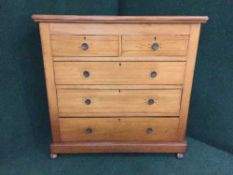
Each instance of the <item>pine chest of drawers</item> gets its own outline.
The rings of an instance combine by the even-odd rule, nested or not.
[[[186,150],[185,136],[192,83],[201,24],[207,21],[208,17],[124,17],[102,16],[69,16],[47,15],[32,15],[35,21],[39,22],[42,46],[51,126],[52,134],[51,157],[56,158],[58,153],[131,152],[154,153],[158,152],[169,153],[176,153],[180,159]]]

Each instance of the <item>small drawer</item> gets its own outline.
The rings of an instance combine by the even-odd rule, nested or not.
[[[85,36],[67,35],[51,35],[52,55],[55,56],[118,56],[119,48],[119,41],[118,36],[93,36],[89,35]]]
[[[131,84],[129,85],[138,84],[183,84],[184,73],[186,62],[54,62],[55,78],[56,84],[103,84]]]
[[[108,90],[86,89],[62,89],[58,88],[57,90],[58,102],[59,116],[65,117],[68,116],[82,116],[86,117],[93,116],[135,116],[133,115],[142,116],[178,116],[180,111],[181,91],[180,89],[172,90],[131,90],[127,89],[115,90]]]
[[[123,36],[122,37],[122,55],[125,56],[185,56],[187,51],[188,43],[189,39],[189,35],[125,35]]]
[[[177,141],[177,132],[179,120],[178,118],[59,118],[60,125],[61,141],[67,142],[71,142],[106,141],[120,141],[118,142],[125,141]]]

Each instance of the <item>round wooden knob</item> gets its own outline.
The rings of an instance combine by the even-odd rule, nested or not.
[[[91,104],[91,100],[90,99],[86,99],[85,102],[86,105],[90,105]]]
[[[84,72],[83,70],[83,75],[86,79],[87,78],[90,76],[90,72],[85,70]]]
[[[150,74],[151,79],[152,78],[155,78],[157,76],[157,72],[156,71],[152,71]]]
[[[147,101],[148,105],[153,105],[155,103],[154,99],[150,99]]]
[[[151,47],[153,51],[155,51],[159,49],[159,44],[157,43],[153,43]]]
[[[86,49],[87,51],[89,47],[87,43],[82,43],[81,45],[81,49],[85,51]]]
[[[91,134],[93,131],[93,129],[91,128],[86,128],[85,131],[87,134]]]
[[[147,134],[151,134],[153,131],[153,129],[151,128],[147,128],[146,131]]]

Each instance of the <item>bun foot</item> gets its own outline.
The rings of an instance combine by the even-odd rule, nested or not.
[[[184,157],[184,153],[177,153],[177,159],[183,159]]]
[[[55,154],[51,153],[50,156],[51,159],[57,159],[58,155],[59,154]]]

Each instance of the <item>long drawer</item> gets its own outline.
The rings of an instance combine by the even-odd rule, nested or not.
[[[59,115],[62,116],[123,116],[178,116],[180,109],[181,94],[181,90],[134,90],[103,90],[81,89],[63,89],[57,88],[58,103]]]
[[[54,62],[55,78],[56,84],[182,84],[183,82],[185,67],[186,62]]]
[[[179,120],[178,118],[60,118],[59,121],[60,122],[61,140],[67,142],[100,141],[176,141],[177,137],[177,132]]]

